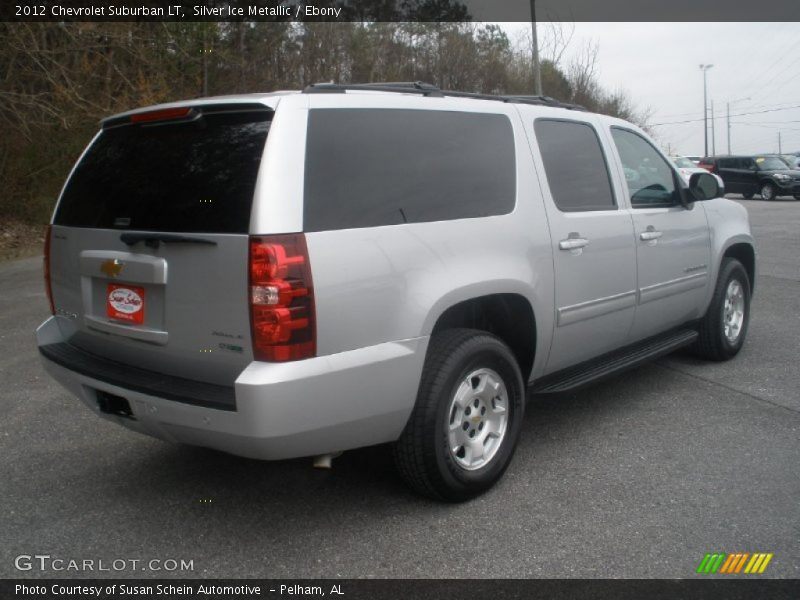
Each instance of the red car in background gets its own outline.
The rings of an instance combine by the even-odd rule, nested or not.
[[[698,166],[707,170],[712,173],[717,173],[716,161],[717,161],[716,157],[703,157],[698,164]]]

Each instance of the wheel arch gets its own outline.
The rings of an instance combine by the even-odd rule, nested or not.
[[[460,300],[444,308],[436,319],[431,329],[431,336],[446,329],[461,328],[468,328],[487,331],[497,336],[507,344],[516,358],[523,376],[523,380],[527,382],[531,374],[536,354],[538,329],[534,309],[529,299],[520,293],[507,292],[487,294]]]
[[[756,259],[755,250],[752,244],[740,241],[731,244],[723,251],[722,259],[727,257],[736,259],[742,264],[747,272],[750,283],[751,296],[755,288],[756,264]]]

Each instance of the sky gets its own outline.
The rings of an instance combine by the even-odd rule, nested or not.
[[[637,108],[651,110],[649,121],[658,142],[664,150],[674,154],[703,156],[704,152],[703,99],[703,75],[699,64],[713,64],[707,72],[709,111],[709,154],[713,154],[709,104],[714,103],[716,154],[725,154],[728,150],[726,110],[730,102],[731,154],[778,152],[778,132],[783,152],[800,152],[800,23],[706,23],[565,23],[560,26],[573,35],[562,60],[566,64],[590,44],[597,44],[598,79],[606,89],[621,89],[627,92]],[[512,39],[531,29],[529,23],[503,23]],[[540,43],[546,43],[549,25],[542,23],[539,29]]]

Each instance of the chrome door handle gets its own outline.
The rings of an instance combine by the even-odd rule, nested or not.
[[[644,241],[653,241],[658,239],[662,237],[663,233],[660,231],[648,230],[640,233],[640,239]]]
[[[562,250],[575,250],[583,248],[589,244],[589,240],[584,238],[574,237],[569,238],[564,240],[559,241],[559,248]]]

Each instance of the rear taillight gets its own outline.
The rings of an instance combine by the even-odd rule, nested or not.
[[[252,342],[255,360],[279,362],[315,357],[316,349],[315,309],[310,266],[304,234],[287,234],[255,237],[250,237],[249,256],[249,299],[251,315]]]
[[[51,314],[55,314],[51,283],[50,266],[50,254],[51,242],[52,226],[48,225],[45,231],[44,254],[43,267],[46,293],[50,308]]]

